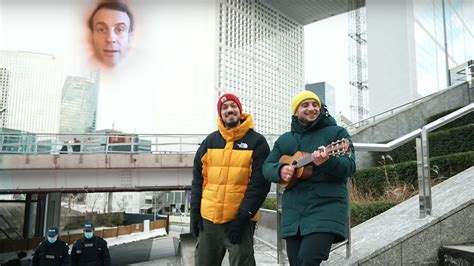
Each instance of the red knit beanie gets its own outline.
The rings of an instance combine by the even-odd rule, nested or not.
[[[230,100],[235,102],[237,105],[240,111],[241,114],[242,112],[242,106],[240,100],[235,95],[228,93],[225,94],[221,96],[220,97],[217,104],[217,109],[219,117],[221,116],[221,107],[223,103]]]

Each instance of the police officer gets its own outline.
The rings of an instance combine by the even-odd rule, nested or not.
[[[39,245],[34,254],[32,262],[32,266],[55,265],[70,265],[70,257],[68,252],[69,248],[67,244],[58,237],[59,233],[58,228],[54,227],[50,227],[47,232],[47,238]]]
[[[73,266],[79,265],[92,266],[110,266],[111,264],[110,256],[106,241],[98,236],[94,235],[94,226],[90,223],[86,223],[83,228],[84,236],[83,238],[78,240],[73,246],[71,254]]]

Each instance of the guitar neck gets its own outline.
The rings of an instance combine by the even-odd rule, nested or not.
[[[303,167],[311,163],[312,161],[312,157],[313,156],[310,155],[306,156],[300,159],[295,161],[293,164],[294,167],[297,168]]]
[[[330,157],[334,156],[338,156],[342,154],[346,154],[350,149],[350,146],[348,141],[344,139],[343,139],[329,145],[325,147],[325,151],[329,156]],[[312,162],[312,155],[310,154],[293,162],[293,166],[296,168],[304,167]]]

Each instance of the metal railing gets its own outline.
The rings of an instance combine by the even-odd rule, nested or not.
[[[128,134],[121,133],[119,134],[114,133],[102,134],[93,133],[85,134],[60,134],[16,132],[12,133],[4,132],[0,132],[0,153],[19,154],[70,154],[119,153],[194,153],[206,136],[202,134]]]
[[[413,106],[427,99],[432,97],[443,93],[451,89],[460,85],[460,83],[451,86],[443,90],[423,97],[393,108],[370,117],[351,124],[346,126],[347,130],[352,133],[357,130],[375,123],[383,119],[383,118],[387,118],[392,116],[405,110],[409,107]],[[474,79],[474,73],[469,69],[474,68],[473,64],[469,66],[469,67],[465,69],[466,75],[466,80],[471,88],[472,82]]]
[[[4,132],[0,131],[0,154],[66,154],[129,153],[195,153],[201,143],[208,135],[203,134],[143,134],[105,133],[71,134],[37,133],[21,132]],[[267,135],[266,137],[271,147],[278,136],[279,135]]]
[[[424,218],[428,215],[431,215],[432,209],[431,182],[429,156],[429,152],[428,133],[469,113],[474,110],[474,103],[472,103],[432,122],[419,129],[417,129],[405,135],[386,144],[364,143],[355,143],[353,144],[356,151],[387,152],[392,150],[416,138],[417,161],[418,175],[419,197],[420,218]]]

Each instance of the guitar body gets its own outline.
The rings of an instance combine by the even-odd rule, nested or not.
[[[313,169],[312,165],[308,165],[304,167],[296,168],[293,176],[291,180],[288,182],[281,181],[280,183],[280,187],[282,188],[289,189],[293,187],[298,181],[302,179],[306,179],[310,177],[312,173]],[[310,156],[311,154],[306,152],[298,151],[292,156],[284,155],[280,158],[279,162],[286,164],[292,165],[294,161],[304,158],[302,157]]]
[[[306,179],[310,177],[313,171],[313,167],[311,153],[299,151],[292,156],[285,155],[281,156],[279,162],[282,163],[295,166],[295,171],[293,176],[289,182],[280,181],[280,188],[287,189],[292,188],[298,181]],[[343,138],[332,143],[325,147],[318,148],[319,151],[326,153],[329,157],[334,156],[339,156],[348,155],[352,148],[352,143],[348,140]]]

